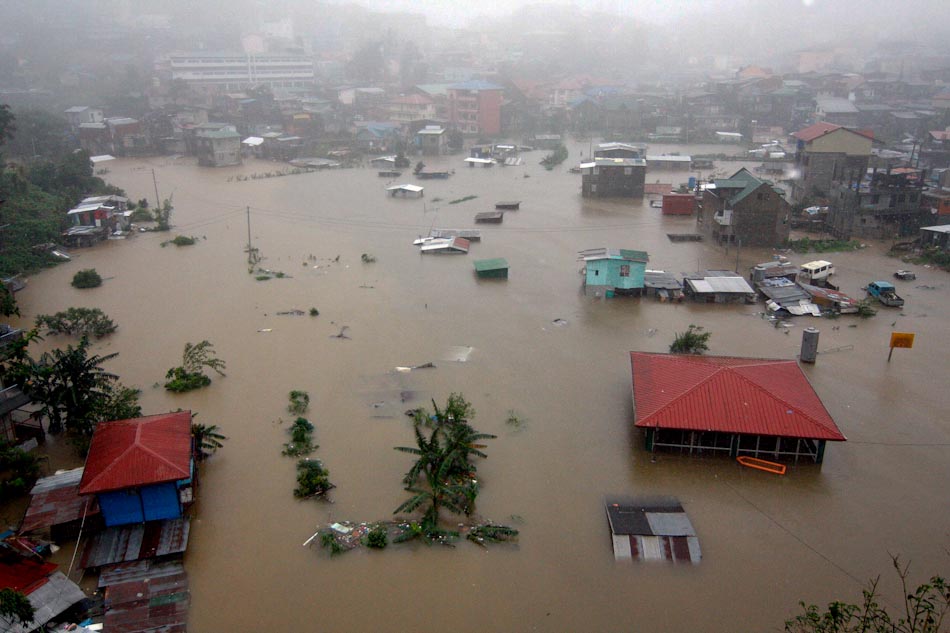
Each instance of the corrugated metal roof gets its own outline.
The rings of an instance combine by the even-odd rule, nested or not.
[[[835,424],[816,393],[795,361],[715,356],[694,356],[631,352],[632,386],[635,405],[635,426],[818,439],[841,441],[846,439]]]
[[[80,587],[70,580],[61,572],[54,572],[45,583],[27,596],[30,603],[34,610],[34,616],[32,622],[25,625],[14,623],[0,615],[0,628],[6,633],[28,633],[35,630],[87,597]]]
[[[819,122],[814,124],[793,133],[792,136],[804,142],[810,142],[818,138],[835,130],[842,128],[842,126],[825,122]]]
[[[57,569],[57,565],[52,563],[41,563],[33,560],[19,559],[12,563],[0,562],[0,589],[9,588],[28,595],[33,591],[45,583],[48,576]]]
[[[104,566],[184,553],[187,548],[190,526],[190,518],[178,518],[141,524],[111,527],[95,534],[91,540],[87,542],[79,561],[79,568],[95,568]]]
[[[24,533],[43,529],[81,519],[84,513],[89,517],[99,513],[98,503],[94,497],[83,497],[79,495],[79,484],[84,468],[77,468],[38,480],[31,492],[31,500],[20,526],[20,532]]]
[[[490,259],[474,260],[474,266],[475,270],[480,272],[497,270],[508,269],[508,261],[504,258],[492,258]]]
[[[105,607],[104,630],[114,633],[129,633],[141,631],[168,633],[185,632],[190,598],[188,577],[180,562],[154,563],[150,560],[130,565],[123,565],[103,572],[100,578],[100,587],[105,586]]]
[[[612,534],[614,553],[616,560],[664,560],[699,563],[702,558],[698,539],[689,518],[675,497],[645,497],[637,498],[606,498],[605,505]]]
[[[692,289],[695,293],[734,293],[753,294],[754,290],[749,285],[744,278],[737,276],[733,277],[711,276],[700,278],[686,278],[685,281]]]
[[[164,482],[188,479],[191,475],[191,411],[183,411],[140,418],[99,423],[94,433],[79,490],[81,494],[89,494]]]

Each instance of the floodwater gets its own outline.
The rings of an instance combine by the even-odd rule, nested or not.
[[[692,218],[663,217],[646,202],[583,200],[578,176],[567,172],[589,145],[573,145],[570,162],[550,172],[537,165],[541,153],[527,153],[525,167],[465,168],[460,156],[426,160],[428,168],[457,170],[449,180],[424,181],[424,199],[388,199],[384,180],[370,167],[238,182],[233,177],[287,168],[261,160],[226,169],[199,168],[189,159],[117,160],[106,177],[136,198],[153,197],[152,168],[162,197],[173,196],[175,230],[170,234],[148,233],[74,252],[73,262],[35,276],[18,296],[25,326],[36,315],[77,305],[100,307],[119,324],[119,331],[95,345],[97,354],[120,353],[106,367],[141,389],[145,414],[187,407],[230,437],[223,449],[205,464],[186,562],[192,585],[191,631],[626,631],[640,629],[671,631],[779,630],[801,601],[858,600],[863,583],[880,574],[889,606],[901,599],[889,554],[913,561],[912,581],[950,572],[950,502],[950,424],[946,391],[949,276],[917,266],[917,282],[900,282],[904,311],[883,308],[874,319],[796,320],[788,332],[759,318],[763,306],[669,305],[646,299],[585,299],[576,251],[605,245],[648,250],[651,267],[680,272],[736,266],[736,252],[701,243],[671,244],[665,233],[694,231]],[[711,354],[795,358],[804,326],[821,328],[819,350],[834,350],[804,370],[849,442],[829,445],[823,467],[796,466],[784,478],[744,469],[727,459],[644,453],[641,435],[632,429],[629,350],[662,352],[691,322],[712,331]],[[301,544],[328,520],[385,520],[406,496],[400,483],[411,457],[392,449],[414,441],[405,410],[459,391],[474,404],[476,429],[497,434],[479,467],[479,515],[521,529],[520,544],[483,549],[464,541],[455,549],[417,545],[354,551],[336,558]],[[603,502],[605,494],[676,494],[687,510],[700,538],[704,558],[698,566],[614,563]],[[280,455],[289,421],[287,393],[294,388],[309,391],[319,457],[331,472],[333,503],[294,500],[295,460]],[[523,201],[500,225],[479,225],[484,238],[465,256],[421,256],[411,241],[431,228],[472,227],[473,215],[509,198]],[[208,389],[179,396],[160,388],[166,369],[180,363],[183,345],[209,339],[228,368]],[[832,255],[843,291],[858,295],[869,280],[888,279],[899,265],[874,242],[864,251]],[[472,261],[504,256],[512,267],[508,281],[476,280]],[[287,277],[258,282],[246,266],[249,205],[251,241],[264,257],[260,265]],[[68,282],[80,268],[95,268],[108,280],[99,289],[76,291]],[[891,330],[917,332],[916,347],[886,360]],[[771,250],[742,250],[739,269],[770,258]],[[160,246],[177,233],[202,238],[194,247]],[[689,174],[650,174],[647,182],[683,182]],[[457,346],[474,348],[466,362],[446,360]],[[431,362],[437,367],[398,374],[393,368]],[[319,317],[278,315],[282,311],[313,308]],[[511,410],[526,422],[518,429],[504,423]],[[333,338],[346,325],[349,339]],[[722,173],[739,165],[716,163]]]

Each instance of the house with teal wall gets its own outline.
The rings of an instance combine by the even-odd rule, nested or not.
[[[79,488],[80,495],[95,495],[106,527],[182,517],[184,506],[192,501],[194,466],[190,410],[172,413],[99,423],[94,433]]]
[[[631,295],[638,296],[643,292],[645,271],[649,255],[645,251],[605,248],[598,248],[581,251],[578,258],[585,262],[585,295],[608,298],[618,295]]]

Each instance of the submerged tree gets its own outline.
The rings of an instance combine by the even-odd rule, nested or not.
[[[862,604],[853,604],[835,601],[828,604],[827,611],[815,605],[800,604],[805,613],[785,622],[786,633],[940,633],[947,630],[943,627],[944,620],[950,610],[950,583],[940,576],[935,576],[912,591],[908,586],[909,565],[902,565],[895,555],[892,561],[900,579],[904,602],[904,613],[896,619],[878,602],[878,579],[873,580],[863,592]]]
[[[206,425],[192,422],[191,431],[194,442],[194,454],[196,461],[202,461],[215,453],[217,449],[223,446],[222,442],[228,438],[220,433],[217,425]]]
[[[13,589],[8,588],[0,589],[0,617],[5,618],[14,623],[18,623],[25,626],[33,622],[35,615],[35,610],[26,595]]]
[[[211,383],[211,378],[204,374],[205,367],[211,369],[221,376],[225,376],[223,370],[226,365],[225,361],[216,357],[211,342],[204,340],[196,344],[186,343],[184,348],[182,365],[169,369],[166,374],[165,389],[180,393],[204,387]]]
[[[90,335],[101,337],[116,331],[117,325],[99,308],[71,307],[66,310],[50,315],[41,314],[36,317],[36,328],[45,328],[51,334],[67,334]]]
[[[394,514],[425,508],[421,528],[422,533],[437,533],[441,509],[445,508],[454,513],[470,515],[474,510],[479,489],[473,457],[486,458],[481,441],[497,436],[476,431],[469,422],[475,411],[461,394],[452,393],[443,411],[433,400],[434,414],[422,409],[416,411],[414,421],[415,447],[396,447],[396,450],[415,455],[417,460],[403,478],[406,489],[412,495],[395,509]]]
[[[671,353],[690,354],[694,354],[699,355],[708,350],[708,341],[711,336],[711,332],[705,332],[701,326],[697,326],[690,324],[685,332],[676,335],[674,341],[669,348]]]

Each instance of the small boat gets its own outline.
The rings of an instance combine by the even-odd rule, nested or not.
[[[748,456],[740,456],[736,458],[738,463],[747,467],[760,470],[774,474],[781,475],[785,475],[786,471],[786,465]]]

